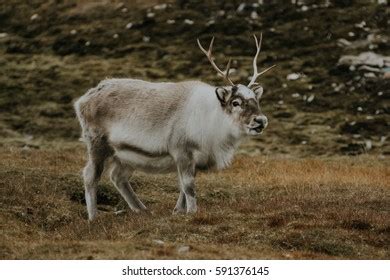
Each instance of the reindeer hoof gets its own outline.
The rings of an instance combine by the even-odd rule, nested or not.
[[[173,215],[185,214],[186,213],[186,209],[184,208],[177,208],[175,207],[172,212],[172,216]]]
[[[191,214],[189,215],[194,214],[197,212],[197,207],[193,207],[195,208],[188,208],[187,210],[187,214]]]

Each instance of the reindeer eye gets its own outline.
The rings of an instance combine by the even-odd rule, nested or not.
[[[232,104],[234,107],[240,106],[240,102],[238,101],[233,101]]]

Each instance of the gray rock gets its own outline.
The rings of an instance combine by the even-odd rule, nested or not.
[[[182,245],[177,248],[177,252],[180,254],[184,254],[189,252],[190,248],[190,246],[186,245]]]

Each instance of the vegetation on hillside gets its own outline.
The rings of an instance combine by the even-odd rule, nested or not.
[[[224,64],[230,56],[236,70],[233,80],[246,84],[250,75],[255,47],[252,34],[263,32],[263,51],[258,63],[264,68],[276,63],[278,67],[260,79],[266,90],[262,106],[271,123],[264,136],[243,146],[246,152],[268,154],[288,154],[297,156],[369,153],[383,155],[390,153],[387,137],[389,132],[389,80],[376,73],[368,75],[362,70],[351,71],[348,67],[337,65],[340,57],[370,51],[383,55],[390,55],[389,45],[388,6],[368,1],[307,1],[295,5],[288,1],[266,1],[261,5],[254,1],[246,1],[245,6],[239,1],[170,1],[165,5],[158,1],[148,1],[141,5],[135,5],[133,1],[25,1],[13,0],[0,3],[0,97],[0,134],[6,144],[41,146],[48,140],[60,140],[73,141],[79,137],[79,128],[74,116],[72,101],[106,77],[131,77],[157,81],[175,81],[189,79],[200,79],[218,85],[222,83],[197,47],[196,40],[198,36],[205,45],[212,36],[216,36],[215,51],[217,63]],[[157,2],[161,3],[146,9],[147,2],[151,5]]]

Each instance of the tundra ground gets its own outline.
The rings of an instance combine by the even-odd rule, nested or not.
[[[379,159],[373,156],[294,159],[238,155],[232,166],[224,171],[213,173],[200,173],[197,178],[199,213],[191,216],[170,214],[178,196],[176,175],[149,175],[135,173],[130,180],[141,198],[153,213],[149,215],[139,215],[131,212],[105,176],[98,188],[99,218],[92,223],[88,223],[80,171],[85,161],[83,149],[78,143],[59,148],[35,149],[1,148],[2,159],[0,163],[0,259],[241,259],[280,259],[390,259],[390,171],[388,159]],[[126,212],[118,215],[113,212],[126,208]]]

